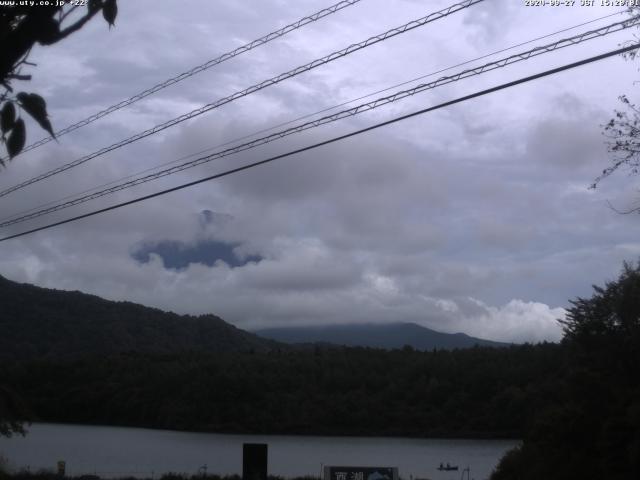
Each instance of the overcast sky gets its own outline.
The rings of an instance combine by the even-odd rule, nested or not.
[[[288,325],[410,321],[445,332],[462,332],[485,338],[510,341],[558,340],[562,334],[556,320],[564,315],[570,299],[591,294],[591,285],[615,279],[625,261],[636,261],[640,255],[640,217],[615,213],[606,202],[622,209],[638,205],[638,179],[621,172],[589,191],[590,182],[611,162],[601,131],[624,93],[636,97],[639,64],[616,57],[440,110],[287,159],[119,210],[0,244],[0,274],[10,279],[46,287],[87,292],[115,300],[129,300],[181,313],[214,313],[241,328]],[[601,7],[527,7],[521,0],[488,0],[483,3],[268,88],[38,184],[0,199],[1,218],[350,100],[620,10]],[[56,130],[328,5],[332,0],[206,0],[174,1],[120,1],[116,28],[109,29],[100,17],[60,44],[33,49],[33,81],[15,87],[44,95]],[[341,48],[450,5],[450,1],[366,0],[166,89],[130,107],[15,159],[0,175],[0,188],[9,186]],[[629,30],[442,87],[388,106],[47,217],[1,230],[2,236],[98,208],[319,141],[527,75],[610,50],[633,37],[635,30]],[[473,63],[480,64],[626,18],[618,15]],[[203,260],[177,267],[168,257],[172,253]],[[28,143],[44,136],[37,126],[30,125]]]

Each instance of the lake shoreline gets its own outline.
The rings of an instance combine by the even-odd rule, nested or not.
[[[495,440],[522,441],[521,437],[517,435],[504,435],[494,432],[475,432],[467,435],[454,432],[449,434],[441,433],[423,435],[401,434],[386,434],[378,432],[364,433],[313,432],[272,431],[268,432],[237,430],[217,430],[169,428],[140,424],[95,423],[90,423],[46,421],[35,421],[30,424],[45,425],[57,425],[95,427],[129,428],[161,432],[170,432],[240,436],[244,435],[257,436],[323,437],[333,437],[342,439],[357,438],[375,438],[425,440]],[[28,436],[29,424],[25,423],[25,431]]]
[[[8,460],[7,469],[14,472],[27,471],[55,471],[59,461],[65,461],[67,476],[74,480],[83,475],[94,475],[104,478],[128,477],[140,480],[157,479],[168,472],[179,472],[186,478],[196,480],[207,465],[207,472],[215,473],[221,477],[241,473],[243,445],[247,443],[262,443],[268,445],[268,473],[286,479],[321,476],[322,465],[344,466],[353,465],[397,467],[401,478],[429,478],[433,480],[452,480],[450,473],[438,471],[439,464],[459,465],[461,470],[470,466],[476,478],[487,478],[504,454],[518,445],[521,441],[507,440],[448,439],[431,439],[396,437],[348,437],[272,435],[220,434],[151,429],[89,425],[33,423],[25,437],[0,438],[0,452]],[[15,477],[7,480],[38,480]],[[86,478],[82,480],[99,480],[99,478]]]
[[[138,480],[242,480],[242,476],[238,474],[234,475],[221,475],[212,473],[188,475],[179,473],[166,473],[158,476],[142,477],[131,477],[127,476],[115,477],[107,477],[93,474],[75,475],[61,475],[52,470],[41,470],[37,472],[24,471],[12,472],[2,472],[0,469],[0,480],[112,480],[116,479],[121,480],[133,479]],[[320,480],[320,477],[309,476],[287,477],[268,475],[267,480]]]

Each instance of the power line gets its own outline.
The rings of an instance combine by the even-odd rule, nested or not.
[[[623,30],[637,24],[640,19],[639,16],[621,22],[617,22],[601,28],[585,32],[494,61],[483,65],[462,71],[453,75],[442,77],[432,82],[419,85],[411,89],[405,90],[314,120],[209,155],[126,182],[46,208],[8,220],[0,222],[0,228],[30,220],[51,213],[84,203],[126,189],[136,186],[201,165],[205,163],[260,146],[287,136],[378,108],[382,106],[440,86],[478,75],[544,54]]]
[[[115,184],[178,162],[192,158],[215,149],[223,147],[276,129],[347,105],[359,100],[403,86],[428,77],[496,55],[503,52],[563,33],[614,16],[627,13],[627,9],[616,12],[581,23],[498,50],[424,75],[396,84],[326,108],[256,131],[213,146],[143,170],[97,186],[56,199],[2,218],[0,219],[0,223],[51,205]]]
[[[131,200],[60,221],[5,237],[0,239],[1,242],[93,216],[180,190],[208,181],[220,178],[294,155],[330,144],[407,119],[475,98],[574,68],[598,61],[640,48],[640,44],[634,44],[629,46],[558,67],[540,73],[525,77],[449,101],[394,118],[380,123],[301,148],[294,150],[213,175]]]
[[[283,36],[306,25],[316,21],[361,1],[362,0],[342,0],[334,5],[302,18],[297,21],[221,55],[178,75],[134,95],[129,98],[111,106],[54,133],[57,138],[89,124],[97,120],[134,103],[150,95],[235,57]],[[34,149],[51,141],[54,137],[48,136],[22,149],[21,153]],[[1,162],[9,158],[0,158]]]
[[[276,129],[335,109],[372,96],[439,74],[504,52],[584,26],[618,15],[629,13],[625,9],[565,28],[516,44],[483,55],[409,80],[366,94],[320,110],[297,117],[266,128],[261,129],[204,149],[119,178],[48,202],[9,215],[0,219],[0,223],[42,208],[115,184],[178,162],[192,158],[215,149],[223,147]]]
[[[16,213],[0,219],[1,222],[65,200],[103,188],[184,160],[198,156],[215,149],[223,147],[276,129],[335,109],[352,103],[414,82],[429,77],[496,55],[503,52],[563,33],[614,16],[627,13],[627,10],[622,10],[578,24],[495,51],[421,76],[363,95],[323,109],[294,118],[266,128],[261,129],[204,149],[160,164],[90,188],[79,192],[62,197]]]
[[[485,0],[466,0],[439,11],[409,22],[363,41],[352,45],[289,71],[276,76],[238,92],[180,116],[97,151],[13,186],[0,192],[1,197],[32,184],[63,172],[104,154],[159,132],[184,121],[188,120],[240,98],[246,96],[320,66],[375,44],[425,25],[467,8]]]

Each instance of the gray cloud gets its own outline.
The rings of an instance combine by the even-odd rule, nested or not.
[[[465,12],[464,25],[472,28],[468,35],[472,41],[479,41],[485,43],[494,43],[499,40],[503,39],[506,35],[507,26],[515,22],[517,18],[522,11],[522,5],[508,0],[488,0],[480,4],[475,8]]]
[[[606,207],[606,200],[623,205],[635,199],[634,181],[613,177],[594,192],[586,187],[608,161],[598,129],[636,73],[629,65],[613,60],[608,64],[491,95],[148,202],[2,244],[0,275],[54,288],[77,289],[118,300],[126,299],[182,313],[215,313],[241,327],[323,323],[411,321],[444,331],[508,341],[557,340],[561,334],[557,321],[572,297],[590,295],[591,284],[615,278],[623,261],[640,257],[639,225],[635,217],[619,216]],[[566,9],[552,15],[496,0],[241,100],[1,200],[0,215],[4,216],[225,142],[530,37],[580,21],[604,10]],[[108,33],[98,21],[79,32],[77,40],[34,53],[39,66],[31,89],[47,94],[53,120],[59,127],[326,5],[321,2],[216,2],[195,2],[188,8],[139,1],[122,4],[117,28]],[[395,25],[448,5],[444,3],[367,1],[147,99],[132,107],[17,159],[1,175],[1,185],[9,185],[266,78]],[[316,142],[581,56],[569,52],[432,91],[398,104],[216,162],[53,216],[61,219]],[[164,241],[187,248],[215,241],[230,247],[240,262],[190,262],[168,270],[157,249],[150,248],[143,264],[130,257],[131,250],[145,241],[157,246]],[[228,216],[203,225],[200,211],[224,212]],[[599,42],[581,52],[611,45]],[[22,230],[16,225],[5,230],[6,234]]]

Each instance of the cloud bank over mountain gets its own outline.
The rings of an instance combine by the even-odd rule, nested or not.
[[[129,300],[181,313],[213,313],[242,328],[332,323],[413,322],[444,332],[459,332],[500,341],[558,340],[562,334],[557,321],[571,298],[590,295],[591,286],[616,277],[623,261],[640,257],[640,224],[635,217],[616,215],[605,202],[624,207],[637,199],[634,183],[623,176],[609,179],[595,191],[587,186],[610,161],[599,129],[638,75],[635,66],[620,59],[611,60],[495,94],[130,207],[5,243],[0,250],[0,274],[12,280],[65,289],[77,289],[112,299]],[[612,12],[608,9],[567,9],[549,14],[496,0],[353,55],[236,102],[7,197],[0,204],[2,217],[217,145],[481,55]],[[58,128],[324,6],[325,2],[259,2],[243,6],[236,2],[193,2],[189,7],[138,0],[121,4],[117,28],[108,33],[98,21],[83,28],[72,41],[32,53],[38,70],[30,87],[47,97],[53,123]],[[0,173],[1,185],[10,185],[221,97],[394,26],[449,5],[445,2],[400,1],[392,8],[383,0],[369,0],[195,77],[21,157]],[[407,101],[220,160],[51,216],[52,222],[320,141],[393,117],[615,47],[629,36],[624,33],[440,88]],[[20,231],[24,225],[6,228],[6,234]]]

